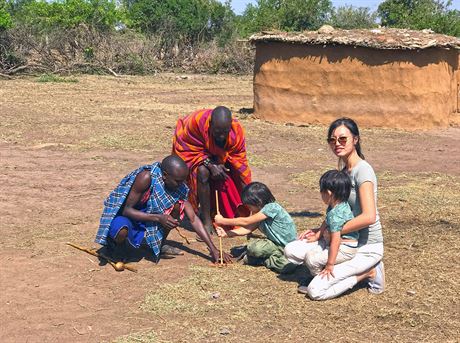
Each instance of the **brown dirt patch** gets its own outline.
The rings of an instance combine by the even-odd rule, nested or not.
[[[139,273],[116,272],[109,266],[100,266],[97,259],[64,245],[67,240],[88,247],[97,247],[92,242],[97,228],[103,199],[123,176],[136,167],[159,159],[169,152],[176,117],[201,108],[224,104],[235,110],[252,107],[252,81],[251,77],[200,76],[190,75],[187,80],[166,73],[155,77],[131,77],[121,78],[78,76],[79,83],[38,83],[32,78],[0,82],[1,231],[0,246],[0,306],[3,316],[0,334],[1,342],[81,342],[234,341],[287,340],[295,342],[310,339],[322,341],[457,341],[459,331],[457,263],[459,259],[460,217],[457,204],[460,200],[460,128],[415,132],[378,129],[362,130],[364,153],[379,175],[379,200],[384,226],[388,290],[380,297],[370,296],[362,289],[329,302],[310,302],[296,293],[296,280],[282,280],[266,269],[235,266],[222,270],[208,267],[205,245],[196,243],[184,248],[186,255],[156,264],[144,259],[137,263]],[[278,199],[294,216],[300,230],[318,224],[324,212],[316,185],[322,172],[337,163],[324,142],[326,126],[301,127],[273,124],[242,116],[254,178],[268,184]],[[237,239],[224,241],[226,248],[245,242]],[[174,232],[170,238],[180,245],[181,239]],[[213,292],[219,292],[218,300],[211,298]],[[184,231],[191,238],[195,234]]]

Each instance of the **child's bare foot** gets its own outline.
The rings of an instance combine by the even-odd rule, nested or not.
[[[373,268],[368,272],[368,279],[370,280],[374,280],[376,276],[376,270],[377,269]]]
[[[380,294],[384,292],[385,286],[385,276],[384,265],[382,261],[381,261],[369,272],[368,291],[373,294]]]

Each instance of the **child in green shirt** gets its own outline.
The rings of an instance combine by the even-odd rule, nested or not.
[[[307,237],[308,241],[317,245],[308,251],[305,258],[305,262],[312,275],[321,275],[334,277],[333,270],[335,265],[352,259],[355,255],[357,250],[359,234],[357,231],[346,234],[342,233],[343,225],[354,217],[348,201],[352,186],[350,178],[345,171],[331,170],[322,175],[319,182],[321,195],[323,202],[328,206],[326,216],[326,228],[315,233],[314,235]]]
[[[288,273],[293,271],[296,266],[288,261],[284,255],[284,246],[288,243],[296,240],[296,230],[294,222],[288,212],[280,205],[276,201],[268,187],[262,183],[258,182],[252,182],[245,187],[242,192],[242,203],[247,206],[251,212],[250,217],[225,218],[219,214],[215,216],[215,224],[225,226],[238,226],[231,230],[226,231],[220,227],[217,227],[217,232],[220,237],[246,236],[258,228],[262,231],[267,238],[261,239],[250,239],[247,246],[247,264],[258,265],[263,264],[268,268],[279,273]]]

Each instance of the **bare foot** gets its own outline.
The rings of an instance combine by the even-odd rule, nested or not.
[[[373,280],[376,276],[376,272],[375,268],[372,268],[372,269],[366,272],[364,272],[360,274],[356,275],[358,283],[359,282],[364,281],[367,279]]]
[[[376,272],[375,268],[372,268],[368,273],[368,278],[372,280],[376,277]]]

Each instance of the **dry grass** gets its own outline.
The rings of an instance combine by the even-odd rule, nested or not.
[[[460,172],[449,166],[456,157],[439,152],[448,143],[452,146],[460,144],[457,130],[445,141],[442,134],[373,129],[362,131],[366,156],[377,171],[379,183],[379,206],[384,228],[387,290],[382,296],[369,296],[365,289],[359,289],[337,299],[325,302],[313,302],[296,293],[297,279],[303,275],[301,271],[291,280],[282,280],[269,270],[238,265],[222,269],[207,267],[205,260],[189,266],[189,274],[175,275],[175,283],[162,282],[155,276],[145,282],[149,289],[142,307],[151,318],[151,325],[134,334],[121,337],[115,342],[148,342],[283,341],[302,342],[306,340],[347,342],[420,341],[457,342],[460,335],[458,266],[460,246]],[[81,76],[78,83],[39,83],[31,79],[0,82],[1,102],[0,138],[7,147],[20,147],[27,158],[26,163],[15,161],[5,165],[2,181],[6,189],[16,184],[28,184],[27,190],[17,188],[15,196],[32,200],[26,215],[34,214],[35,222],[25,221],[8,202],[6,193],[0,198],[5,205],[0,213],[12,227],[22,227],[13,236],[3,236],[2,246],[37,250],[43,242],[58,241],[64,236],[77,240],[83,233],[92,239],[102,200],[108,191],[108,181],[116,180],[133,166],[169,152],[174,125],[178,115],[186,114],[198,108],[225,104],[235,111],[252,106],[252,81],[250,77],[190,76],[183,78],[171,73],[155,77],[119,78]],[[326,128],[320,126],[298,127],[267,123],[249,116],[241,119],[246,130],[249,155],[256,179],[268,184],[277,198],[294,216],[299,230],[318,225],[325,210],[318,193],[318,179],[325,170],[335,167],[336,159],[328,152],[324,139]],[[67,165],[53,166],[40,163],[34,159],[52,157],[58,161],[63,151],[68,157]],[[85,201],[85,213],[72,211],[73,203]],[[52,187],[58,183],[63,195],[56,201]],[[34,179],[34,167],[42,166],[43,179]],[[423,154],[413,157],[416,146],[423,146]],[[19,175],[12,168],[17,165],[26,166]],[[65,220],[48,215],[54,212],[65,215]],[[226,241],[227,247],[240,241]],[[399,149],[403,141],[408,149]],[[219,291],[216,300],[211,296]]]
[[[114,343],[135,343],[133,342],[140,343],[156,343],[165,342],[158,339],[155,333],[151,331],[146,331],[148,332],[143,332],[130,335],[127,335],[119,338],[114,341]]]
[[[381,191],[380,203],[383,208],[386,220],[390,223],[396,225],[418,226],[422,228],[424,226],[428,228],[433,226],[440,225],[449,230],[460,230],[460,220],[458,204],[460,203],[460,178],[457,176],[438,173],[403,173],[385,172],[378,175],[378,179],[380,183]]]
[[[183,77],[179,75],[166,74],[155,77],[133,77],[115,78],[99,76],[79,76],[79,83],[37,83],[31,79],[9,81],[5,88],[0,107],[2,118],[0,125],[0,139],[5,142],[29,146],[51,143],[60,143],[77,150],[104,149],[158,151],[167,151],[172,141],[172,134],[178,115],[185,115],[199,108],[210,107],[223,102],[236,111],[247,106],[249,95],[241,96],[241,92],[248,93],[251,87],[250,77],[223,76],[219,77],[192,75]],[[34,107],[30,106],[28,90],[34,88]],[[18,91],[8,92],[9,87]]]
[[[291,281],[301,277],[301,272],[287,282],[266,269],[237,265],[223,269],[191,266],[191,275],[173,284],[158,284],[146,298],[143,308],[155,317],[164,318],[163,337],[168,337],[172,341],[231,341],[235,339],[256,342],[260,336],[275,341],[300,341],[305,338],[323,341],[455,341],[458,336],[459,311],[457,265],[459,258],[460,219],[458,211],[460,200],[460,182],[457,176],[434,173],[407,173],[401,174],[386,172],[379,174],[381,214],[384,218],[386,249],[385,261],[387,267],[388,289],[383,295],[376,297],[369,296],[364,289],[325,303],[312,302],[295,293],[297,284]],[[295,182],[308,187],[316,187],[317,172],[308,171],[295,178]],[[176,331],[174,337],[168,334],[176,323],[188,323],[180,332]],[[347,322],[347,330],[337,329],[337,322]],[[318,224],[322,218],[308,219]]]
[[[459,311],[457,265],[459,258],[460,218],[458,207],[460,200],[460,180],[458,176],[438,173],[402,172],[378,172],[380,213],[383,219],[386,251],[385,258],[387,273],[387,291],[379,297],[368,296],[364,289],[325,303],[312,302],[296,294],[297,283],[282,281],[278,276],[263,268],[253,268],[245,266],[234,266],[222,270],[192,266],[190,276],[174,284],[160,285],[146,298],[144,309],[164,318],[166,327],[162,335],[173,341],[232,341],[236,338],[248,341],[258,341],[258,337],[267,337],[274,341],[299,341],[306,338],[324,341],[455,341],[458,336]],[[319,175],[329,167],[322,170],[311,170],[291,175],[291,183],[317,193]],[[185,321],[191,325],[173,337],[167,334],[171,316],[175,323]],[[318,225],[323,217],[295,219],[299,223],[307,223],[307,227]],[[347,331],[337,329],[337,322],[347,322]],[[296,280],[303,274],[299,272],[292,280]],[[191,315],[198,319],[189,323]],[[213,299],[217,291],[220,297]]]

